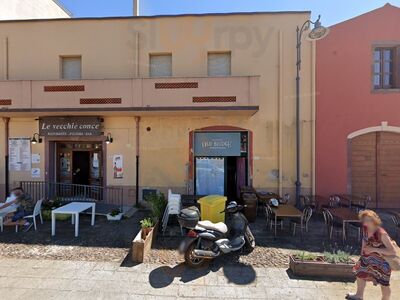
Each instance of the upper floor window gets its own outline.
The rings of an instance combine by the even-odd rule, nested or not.
[[[374,49],[373,83],[375,89],[387,89],[400,88],[398,80],[400,79],[398,75],[400,70],[396,57],[398,52],[398,48],[394,47],[378,47]]]
[[[65,57],[61,57],[61,78],[64,79],[70,80],[77,79],[81,79],[82,66],[81,61],[81,56],[63,56]]]
[[[229,52],[209,52],[208,55],[208,76],[230,76],[231,74],[231,53]]]
[[[150,77],[165,77],[172,76],[172,54],[150,54]]]

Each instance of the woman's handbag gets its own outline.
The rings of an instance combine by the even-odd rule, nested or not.
[[[388,262],[390,266],[393,271],[399,271],[400,269],[400,249],[396,242],[394,241],[392,241],[392,243],[396,253],[396,255],[392,256],[384,256],[384,259]]]

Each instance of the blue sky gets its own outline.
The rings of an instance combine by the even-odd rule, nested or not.
[[[384,5],[388,1],[369,0],[283,0],[141,0],[141,7],[140,11],[141,15],[177,14],[188,13],[231,12],[260,11],[310,10],[313,12],[314,17],[321,13],[324,25],[331,25],[353,17]],[[64,6],[72,12],[75,17],[122,16],[132,15],[132,6],[133,0],[59,0]],[[400,0],[393,0],[389,3],[400,7]]]

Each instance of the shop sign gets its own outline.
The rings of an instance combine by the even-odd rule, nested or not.
[[[100,118],[96,117],[45,117],[39,119],[39,135],[42,136],[97,136],[102,135],[101,128],[101,122]]]
[[[195,156],[214,157],[237,156],[241,156],[241,134],[238,132],[200,132],[195,134],[194,152]]]

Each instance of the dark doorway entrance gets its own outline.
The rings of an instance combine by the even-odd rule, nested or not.
[[[73,174],[72,178],[73,184],[88,185],[90,184],[89,175],[90,177],[90,152],[86,151],[73,151]]]
[[[75,184],[97,186],[103,186],[103,152],[101,143],[93,142],[94,143],[86,142],[56,142],[57,150],[57,154],[56,158],[57,172],[56,182],[64,184]]]
[[[235,157],[227,157],[227,161],[226,186],[226,197],[227,195],[229,201],[236,201],[237,195],[237,158]]]

